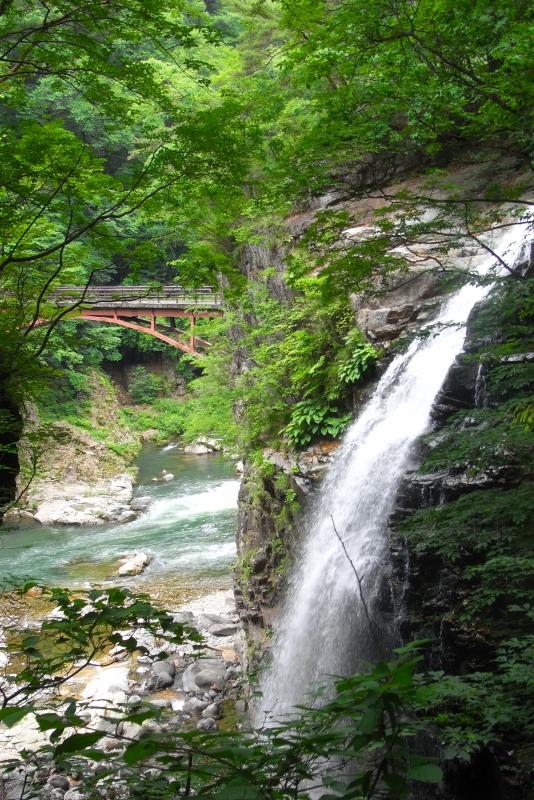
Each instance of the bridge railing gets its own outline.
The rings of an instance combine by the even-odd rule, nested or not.
[[[49,299],[59,307],[67,306],[79,300],[83,295],[83,306],[87,305],[96,306],[100,308],[116,308],[126,305],[131,307],[164,308],[192,308],[196,307],[220,308],[223,304],[222,294],[209,287],[201,287],[197,289],[185,288],[177,285],[159,286],[142,285],[132,286],[91,286],[87,288],[79,286],[62,286],[50,294]]]

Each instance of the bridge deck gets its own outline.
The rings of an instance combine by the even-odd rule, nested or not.
[[[76,302],[83,298],[83,306],[89,306],[100,309],[149,309],[154,311],[158,310],[201,309],[221,309],[223,304],[222,294],[209,287],[203,287],[196,289],[188,289],[175,285],[154,287],[146,286],[91,286],[87,288],[79,286],[66,286],[60,287],[50,295],[49,299],[59,307],[64,307]]]

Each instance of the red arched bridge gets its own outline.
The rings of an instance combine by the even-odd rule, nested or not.
[[[68,319],[79,318],[86,320],[117,325],[150,335],[191,355],[200,356],[202,348],[209,346],[209,342],[195,335],[195,326],[197,319],[218,317],[223,315],[223,299],[221,294],[210,288],[188,289],[175,285],[157,287],[145,286],[92,286],[86,287],[68,286],[60,287],[49,296],[49,301],[59,308],[73,307],[73,313],[68,315]],[[176,318],[189,318],[188,331],[176,326]]]

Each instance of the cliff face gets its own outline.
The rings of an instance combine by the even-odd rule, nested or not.
[[[294,556],[298,557],[299,525],[305,513],[309,496],[317,485],[334,451],[320,443],[316,452],[292,453],[264,450],[262,458],[245,460],[245,470],[240,499],[236,588],[242,618],[252,642],[267,643],[265,634],[274,621],[287,584],[286,577]],[[355,417],[367,400],[394,352],[394,345],[401,337],[413,335],[432,318],[450,287],[425,259],[425,246],[420,245],[418,252],[419,257],[406,273],[377,280],[376,290],[350,296],[354,324],[382,355],[377,363],[352,389],[352,410]],[[273,235],[270,244],[245,246],[241,255],[240,269],[251,283],[262,279],[270,296],[291,308],[294,294],[284,281],[287,257],[293,246],[299,243],[322,211],[344,212],[359,220],[359,226],[346,232],[356,238],[373,224],[373,211],[386,205],[386,200],[356,198],[353,194],[361,187],[346,175],[340,190],[315,199],[306,210],[295,214],[287,220],[283,234]],[[469,165],[451,171],[451,176],[459,187],[472,190],[484,185],[489,179],[484,167]],[[231,332],[233,355],[232,369],[237,374],[246,373],[253,364],[250,354],[240,345],[239,328]],[[391,192],[413,191],[421,183],[421,178],[407,178],[404,173],[401,182],[391,186]],[[457,253],[459,266],[468,268],[473,253],[461,251]],[[248,323],[253,322],[254,302],[242,314]],[[460,384],[464,379],[459,365],[457,372]],[[401,181],[400,173],[392,176]]]
[[[533,424],[534,390],[534,319],[531,306],[532,280],[509,282],[492,292],[488,300],[474,308],[469,321],[464,353],[457,358],[436,401],[433,412],[434,430],[420,443],[421,467],[404,478],[391,527],[392,583],[400,640],[428,639],[427,666],[450,676],[481,676],[478,682],[470,677],[473,695],[464,697],[466,720],[475,713],[478,730],[486,729],[486,738],[478,743],[464,761],[456,760],[447,772],[444,796],[456,800],[532,798],[530,764],[534,736],[521,706],[531,644],[532,550],[534,515]]]
[[[19,521],[31,522],[32,518],[43,524],[95,524],[111,520],[128,521],[136,516],[130,509],[134,468],[132,462],[140,447],[138,439],[123,423],[114,386],[103,373],[95,369],[90,375],[91,385],[89,397],[84,407],[80,407],[77,415],[61,420],[47,417],[48,408],[41,409],[28,405],[22,433],[17,450],[21,466],[16,488],[21,495],[19,508],[10,509],[5,516],[4,525],[16,525]]]

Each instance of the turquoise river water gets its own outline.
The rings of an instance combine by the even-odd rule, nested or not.
[[[220,588],[228,588],[231,583],[231,569],[235,554],[235,530],[239,482],[231,463],[220,455],[186,455],[173,445],[162,448],[145,447],[138,460],[137,496],[151,496],[150,506],[138,519],[128,524],[84,527],[55,527],[33,526],[0,533],[0,584],[29,577],[50,584],[84,588],[113,581],[147,592],[154,598],[173,606],[178,601]],[[143,575],[130,578],[115,578],[120,556],[142,550],[153,558]],[[172,473],[175,479],[165,483],[153,481],[164,470]]]

